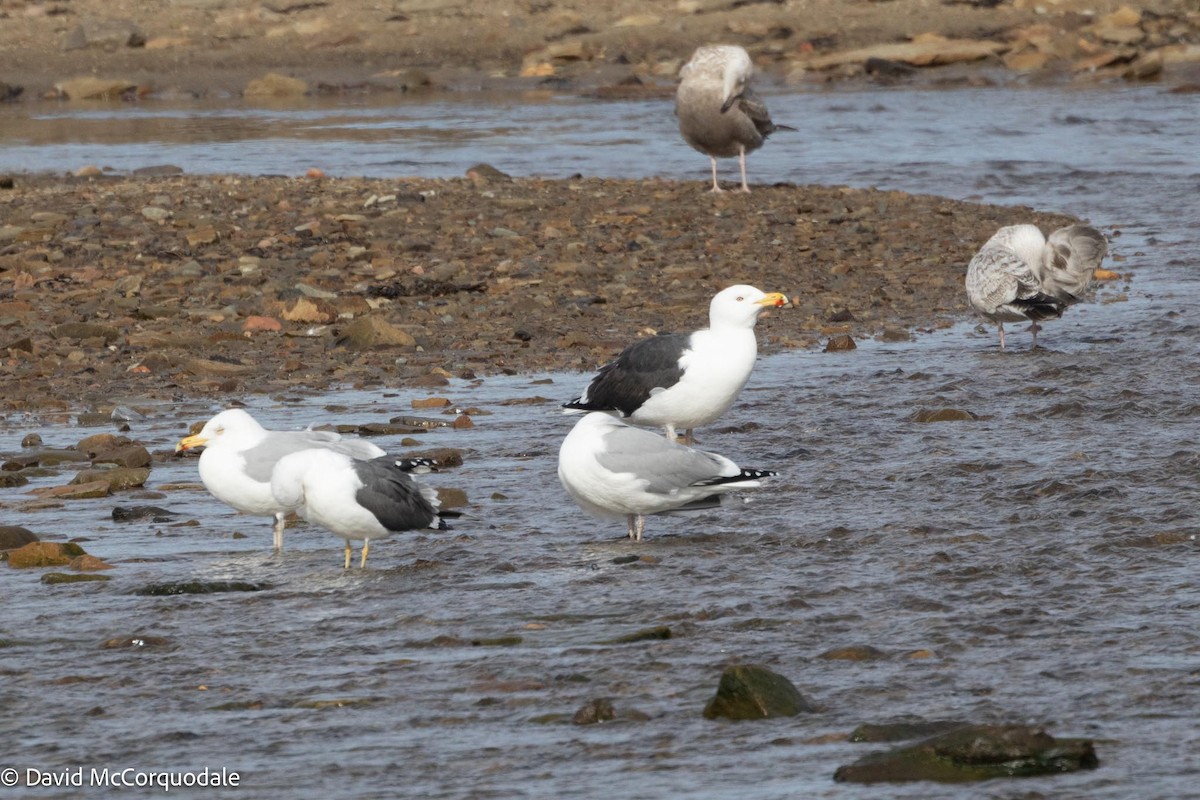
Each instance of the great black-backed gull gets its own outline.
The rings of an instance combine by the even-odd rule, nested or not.
[[[458,516],[457,512],[441,512],[437,492],[412,480],[413,460],[384,456],[369,460],[357,460],[345,454],[326,449],[313,449],[290,454],[280,459],[273,472],[270,487],[276,501],[309,521],[327,529],[345,540],[345,569],[350,567],[352,541],[363,540],[360,567],[366,567],[370,541],[387,537],[396,532],[418,529],[444,530],[449,528],[442,516]]]
[[[1001,349],[1005,347],[1004,322],[1031,321],[1032,347],[1037,347],[1038,321],[1061,317],[1065,308],[1084,299],[1095,272],[1107,252],[1107,241],[1101,232],[1090,226],[1077,224],[1055,230],[1047,239],[1036,225],[1020,224],[1002,228],[987,241],[969,263],[966,279],[966,289],[971,306],[981,315],[997,324]]]
[[[667,437],[674,439],[676,429],[685,430],[685,443],[692,444],[692,429],[713,422],[731,406],[748,380],[758,354],[754,327],[762,310],[787,304],[787,296],[777,293],[767,294],[749,285],[736,285],[720,291],[710,302],[709,328],[688,334],[663,334],[634,343],[621,352],[615,360],[602,367],[581,396],[563,405],[568,412],[591,411],[615,412],[639,425],[664,427]]]
[[[564,488],[582,509],[598,517],[626,519],[629,539],[641,541],[646,515],[695,510],[719,506],[722,493],[759,487],[763,478],[774,476],[776,472],[742,468],[726,457],[684,446],[641,429],[635,428],[608,414],[593,412],[581,419],[563,441],[559,451],[558,474]]]
[[[761,147],[767,137],[778,130],[796,130],[789,127],[773,123],[764,102],[754,94],[749,84],[754,68],[749,55],[742,47],[730,45],[713,45],[699,47],[680,71],[681,81],[677,89],[675,110],[681,135],[691,147],[711,157],[713,192],[722,192],[717,179],[717,157],[738,157],[741,171],[741,191],[748,192],[745,161],[746,154]]]
[[[287,511],[273,496],[270,484],[272,472],[281,458],[294,452],[316,448],[326,448],[356,459],[369,459],[384,455],[385,451],[366,440],[344,439],[334,432],[308,430],[292,431],[274,431],[265,429],[244,409],[228,409],[211,418],[198,433],[181,439],[175,449],[179,452],[203,446],[198,466],[202,482],[213,496],[244,514],[274,516],[273,545],[276,552],[282,549],[284,523]]]

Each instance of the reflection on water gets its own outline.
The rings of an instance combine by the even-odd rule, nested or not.
[[[148,769],[238,768],[255,797],[595,797],[599,785],[616,796],[959,798],[961,788],[834,786],[832,770],[874,748],[836,739],[859,723],[909,716],[1046,724],[1053,733],[1096,737],[1099,771],[986,786],[984,794],[1086,798],[1181,797],[1193,791],[1200,600],[1192,566],[1200,524],[1197,360],[1200,356],[1197,131],[1181,98],[1142,89],[1098,95],[1081,92],[852,93],[775,99],[774,116],[803,130],[751,157],[752,177],[875,185],[1073,211],[1113,234],[1114,268],[1135,276],[1046,326],[1039,351],[996,349],[994,332],[966,324],[903,344],[865,343],[854,353],[791,352],[762,360],[741,400],[719,425],[697,433],[705,446],[782,474],[742,510],[655,520],[641,547],[624,542],[622,527],[584,519],[557,485],[554,454],[571,421],[548,404],[505,404],[539,394],[558,402],[577,394],[587,376],[507,377],[451,385],[448,397],[485,410],[471,430],[435,429],[424,441],[467,449],[464,467],[425,480],[468,490],[472,513],[449,534],[421,533],[379,542],[368,571],[342,571],[339,539],[312,528],[290,529],[282,558],[269,553],[269,522],[236,516],[201,491],[182,489],[33,509],[26,488],[0,490],[3,519],[55,537],[87,537],[86,548],[118,565],[107,585],[42,586],[36,573],[0,569],[6,614],[0,628],[7,756],[23,767],[132,766]],[[157,154],[128,143],[0,150],[0,158],[36,163],[35,152],[134,167],[169,160],[196,171],[298,172],[315,163],[336,174],[412,174],[394,163],[407,157],[428,174],[456,174],[481,159],[518,174],[670,174],[705,179],[705,160],[679,143],[664,104],[591,104],[567,100],[530,106],[440,105],[402,122],[401,107],[259,117],[270,138],[194,146],[168,141]],[[789,675],[822,711],[794,719],[729,726],[700,718],[724,664],[760,662]],[[413,391],[248,400],[270,426],[382,421],[409,409]],[[152,599],[132,594],[142,584],[182,578],[263,580],[274,588],[254,594]],[[211,406],[150,407],[131,435],[165,451]],[[28,429],[61,447],[88,434],[65,419],[0,421],[0,452],[13,453]],[[162,504],[199,525],[112,522],[113,505]],[[570,725],[574,709],[597,697],[612,697],[619,720],[591,728]],[[197,482],[194,460],[156,464],[150,490]],[[871,662],[825,661],[821,652],[858,643],[888,654]],[[166,648],[103,650],[101,641],[127,635],[166,637]],[[916,410],[968,409],[973,422],[916,424]],[[618,636],[666,624],[672,639],[614,645]],[[77,131],[114,124],[70,113]],[[290,132],[289,165],[271,148]],[[455,137],[438,136],[453,112]],[[65,483],[57,473],[34,485]]]

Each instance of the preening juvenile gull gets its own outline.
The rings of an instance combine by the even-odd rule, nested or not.
[[[370,540],[385,538],[396,532],[424,528],[443,530],[449,528],[442,518],[439,501],[435,490],[418,484],[410,477],[413,461],[384,456],[369,460],[357,460],[345,454],[326,449],[314,449],[293,453],[280,459],[272,474],[270,487],[277,503],[345,539],[345,569],[350,567],[352,540],[363,540],[360,568],[366,565]]]
[[[746,154],[761,147],[767,137],[778,130],[796,130],[787,126],[774,124],[763,101],[748,86],[754,70],[750,56],[742,47],[730,45],[713,45],[699,47],[680,71],[681,81],[677,89],[675,110],[681,135],[691,147],[711,157],[713,192],[722,192],[717,180],[717,157],[738,157],[741,171],[741,191],[748,192],[745,161]]]
[[[676,428],[685,430],[685,443],[692,444],[692,429],[713,422],[731,406],[748,380],[758,354],[754,327],[761,310],[786,305],[788,297],[779,293],[765,293],[749,285],[736,285],[720,291],[709,304],[710,327],[690,334],[664,334],[638,341],[624,349],[613,362],[603,366],[580,397],[562,405],[569,413],[581,411],[613,411],[639,425],[663,427],[669,439],[674,439]]]
[[[563,487],[583,510],[598,517],[626,519],[629,539],[641,540],[647,515],[700,509],[719,506],[721,494],[736,490],[760,487],[762,478],[774,476],[776,472],[742,468],[726,457],[684,446],[641,429],[635,428],[608,414],[593,412],[581,419],[564,440],[559,451],[558,474]]]
[[[1101,232],[1088,225],[1072,225],[1053,231],[1048,240],[1035,225],[1020,224],[1002,228],[988,240],[970,262],[965,280],[970,305],[985,318],[997,323],[1001,348],[1005,347],[1004,322],[1031,321],[1032,347],[1036,347],[1037,322],[1061,316],[1065,308],[1083,300],[1095,273],[1107,252],[1107,241]]]
[[[326,448],[356,459],[369,459],[384,455],[386,451],[365,440],[345,439],[333,432],[307,430],[297,431],[273,431],[265,429],[247,412],[241,409],[228,409],[211,418],[197,434],[181,439],[174,449],[178,452],[204,446],[198,465],[201,480],[211,494],[242,513],[274,517],[273,544],[276,551],[282,550],[284,522],[288,509],[275,500],[270,485],[272,472],[279,460],[290,453],[315,448]]]

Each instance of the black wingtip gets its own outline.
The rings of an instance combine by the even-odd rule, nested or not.
[[[394,466],[404,473],[417,473],[434,472],[438,471],[441,465],[437,459],[433,458],[400,458],[393,461]]]

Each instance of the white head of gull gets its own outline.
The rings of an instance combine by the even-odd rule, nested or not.
[[[243,409],[228,409],[211,418],[198,433],[181,439],[176,446],[176,453],[204,446],[198,465],[201,480],[212,495],[242,513],[274,517],[273,544],[276,551],[281,551],[285,518],[288,510],[277,501],[271,491],[271,474],[279,460],[290,453],[316,448],[325,448],[356,459],[369,459],[384,455],[385,451],[366,440],[343,439],[335,432],[307,430],[293,431],[268,431]]]
[[[363,540],[360,566],[365,568],[370,541],[387,537],[396,532],[425,528],[439,530],[448,528],[442,517],[439,500],[435,491],[416,482],[409,476],[414,462],[385,456],[369,460],[356,460],[344,454],[325,449],[315,449],[293,453],[282,458],[274,469],[270,484],[272,493],[279,504],[295,511],[308,521],[323,527],[346,540],[344,567],[349,569],[351,557],[351,541]]]
[[[641,541],[646,515],[699,510],[720,505],[720,496],[730,491],[760,487],[762,478],[776,475],[770,471],[742,468],[724,456],[687,447],[631,426],[608,414],[592,412],[581,419],[564,440],[559,451],[558,473],[560,481],[568,493],[583,510],[597,517],[626,519],[629,539]]]
[[[758,354],[754,327],[762,310],[785,305],[788,301],[784,294],[765,293],[749,285],[734,285],[716,294],[709,304],[709,328],[686,334],[664,334],[636,342],[622,351],[614,361],[602,367],[581,396],[563,405],[566,412],[603,411],[615,413],[638,425],[664,427],[667,437],[674,440],[676,429],[685,430],[685,444],[692,444],[692,429],[714,421],[729,409],[747,382]]]
[[[754,94],[749,84],[755,69],[747,50],[735,45],[709,45],[698,48],[680,71],[681,82],[677,90],[675,112],[678,119],[680,132],[687,144],[710,157],[712,172],[712,192],[722,192],[717,179],[717,157],[738,157],[741,171],[741,191],[750,192],[746,177],[745,154],[761,147],[768,136],[778,130],[796,130],[789,127],[773,123],[764,102]]]
[[[1037,347],[1038,321],[1060,317],[1066,308],[1084,299],[1095,273],[1107,252],[1107,241],[1101,232],[1088,225],[1072,225],[1055,230],[1048,240],[1036,226],[1029,224],[1002,227],[982,247],[967,266],[966,289],[971,306],[981,315],[997,324],[1001,349],[1005,347],[1004,322],[1017,322],[1028,319],[1031,323],[1032,347]]]

